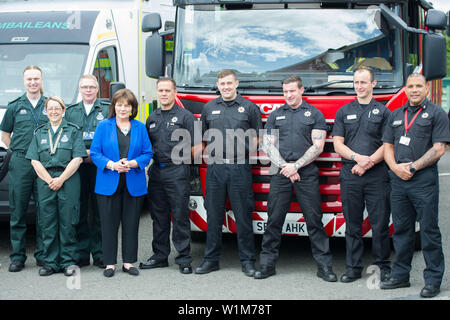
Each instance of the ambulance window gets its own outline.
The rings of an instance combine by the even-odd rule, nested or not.
[[[116,48],[112,46],[102,49],[98,54],[95,63],[93,73],[96,77],[99,83],[99,98],[109,98],[109,85],[111,82],[118,81],[117,60]]]

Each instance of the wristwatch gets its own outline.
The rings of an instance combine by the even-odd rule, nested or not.
[[[357,155],[353,153],[352,155],[351,153],[351,160],[354,161],[356,156]]]
[[[417,170],[413,167],[412,162],[409,166],[410,171],[413,175],[416,171]]]
[[[297,170],[300,169],[300,164],[298,163],[294,163],[294,166]]]

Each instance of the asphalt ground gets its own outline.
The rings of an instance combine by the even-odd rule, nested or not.
[[[277,275],[263,280],[256,280],[242,274],[237,252],[236,235],[224,234],[220,270],[206,275],[182,275],[174,261],[175,253],[173,247],[169,260],[169,267],[150,270],[141,270],[140,276],[134,277],[122,272],[120,262],[114,278],[104,278],[101,269],[93,266],[83,267],[75,277],[66,277],[61,273],[46,277],[39,276],[33,255],[34,233],[31,226],[27,234],[27,250],[28,258],[25,269],[17,274],[8,272],[10,248],[8,223],[2,222],[0,226],[0,304],[6,300],[102,300],[107,301],[130,300],[153,300],[153,307],[163,306],[170,300],[171,312],[183,313],[196,312],[199,318],[212,317],[215,312],[223,315],[223,303],[247,303],[243,306],[236,306],[236,312],[262,312],[263,305],[268,304],[276,306],[278,302],[293,303],[298,300],[357,301],[374,301],[423,300],[418,295],[424,284],[423,278],[424,262],[421,251],[415,251],[410,281],[412,287],[393,290],[379,290],[379,278],[371,265],[370,239],[366,239],[363,260],[365,267],[362,278],[352,283],[327,283],[316,276],[316,264],[311,255],[309,239],[304,237],[284,237],[281,245],[280,256],[277,266]],[[440,295],[431,300],[450,301],[450,273],[449,269],[450,249],[450,152],[447,152],[439,163],[440,173],[440,224],[444,254],[447,264]],[[141,217],[140,226],[138,260],[145,261],[151,254],[152,228],[150,215],[144,212]],[[345,271],[345,242],[343,238],[331,238],[331,247],[333,255],[333,269],[339,278]],[[191,250],[194,268],[201,263],[204,251],[204,240],[192,240]],[[200,308],[204,305],[216,305],[210,316],[206,316],[208,309],[188,309],[193,306]],[[262,236],[257,236],[255,240],[259,252]],[[250,310],[249,303],[257,304],[254,310]],[[119,244],[118,261],[121,260]]]

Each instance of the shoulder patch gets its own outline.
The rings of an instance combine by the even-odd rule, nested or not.
[[[40,129],[44,127],[47,123],[45,123],[40,125],[34,130],[34,134]]]
[[[17,98],[13,100],[8,102],[8,105],[16,102],[21,99],[21,96],[17,97]]]
[[[78,130],[82,130],[81,129],[77,124],[67,121],[67,124],[70,126],[74,127]]]

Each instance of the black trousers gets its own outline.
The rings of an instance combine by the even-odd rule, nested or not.
[[[222,226],[224,221],[226,198],[228,195],[236,221],[237,231],[238,249],[241,265],[255,261],[255,250],[254,237],[251,214],[254,207],[252,184],[252,176],[251,165],[247,164],[212,164],[207,167],[205,199],[205,207],[207,211],[207,236],[204,261],[219,261],[221,248],[222,236]]]
[[[360,177],[351,173],[353,164],[346,163],[342,168],[340,174],[340,183],[343,212],[346,222],[346,263],[347,271],[359,274],[363,271],[362,257],[364,250],[364,245],[362,235],[362,227],[364,208],[367,208],[369,221],[372,231],[372,247],[373,263],[383,269],[390,269],[390,256],[391,252],[390,247],[389,229],[390,207],[389,199],[390,189],[389,178],[385,164],[381,163],[375,166]]]
[[[122,225],[122,259],[124,263],[132,263],[137,262],[139,221],[141,210],[146,196],[138,197],[134,197],[129,194],[126,185],[125,174],[121,174],[119,185],[115,193],[111,196],[97,195],[98,202],[100,213],[102,237],[103,263],[106,265],[113,265],[117,263],[118,240],[118,232],[120,224]]]
[[[430,284],[440,286],[443,277],[445,266],[440,229],[438,225],[439,183],[437,166],[435,165],[416,172],[410,181],[404,181],[397,177],[394,173],[390,172],[391,184],[392,189],[391,196],[392,215],[395,231],[393,237],[394,242],[395,258],[392,268],[392,277],[403,280],[409,279],[409,275],[411,268],[411,264],[414,252],[414,243],[415,223],[416,219],[420,225],[420,230],[422,249],[426,267],[423,274],[425,280],[425,284]]]
[[[262,249],[260,255],[260,265],[264,265],[274,267],[279,256],[279,248],[281,243],[282,229],[286,215],[290,206],[292,192],[294,188],[296,198],[299,203],[306,222],[308,234],[311,242],[312,254],[318,265],[326,267],[331,267],[332,263],[332,257],[329,245],[329,238],[324,229],[322,221],[321,199],[320,194],[318,175],[300,176],[302,181],[293,183],[283,175],[277,173],[271,178],[268,202],[268,220],[267,225],[262,242]]]
[[[179,255],[175,258],[175,262],[180,265],[189,264],[193,261],[190,255],[190,225],[188,204],[189,204],[190,183],[189,179],[190,175],[190,167],[187,165],[174,165],[162,168],[157,164],[153,164],[149,172],[149,182],[148,184],[149,196],[148,195],[150,212],[153,222],[153,237],[152,246],[154,254],[151,258],[159,261],[167,259],[170,253],[170,245],[171,215],[173,220],[172,237],[173,244]]]

